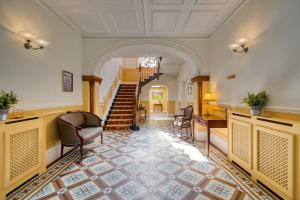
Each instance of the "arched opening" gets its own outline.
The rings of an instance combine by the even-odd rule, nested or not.
[[[148,94],[149,92],[149,108],[150,114],[155,113],[166,113],[167,115],[168,111],[169,103],[168,104],[169,94],[168,88],[166,85],[158,84],[153,84],[149,89]]]
[[[168,54],[175,56],[185,61],[194,75],[199,75],[207,72],[203,63],[200,58],[191,50],[183,46],[172,43],[165,42],[153,40],[144,40],[142,41],[130,41],[118,43],[109,47],[102,51],[98,53],[90,63],[89,67],[84,71],[85,74],[96,75],[105,63],[109,60],[114,57],[132,57],[133,55],[137,57],[140,56],[149,56],[149,52],[151,52],[153,56],[167,53]]]

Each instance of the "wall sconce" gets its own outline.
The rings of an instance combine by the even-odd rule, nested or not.
[[[229,45],[229,47],[233,52],[242,53],[246,53],[250,50],[249,49],[246,45],[247,39],[243,38],[241,38],[237,40],[236,43]]]
[[[23,31],[19,33],[21,37],[22,37],[27,41],[24,43],[24,47],[27,49],[31,49],[35,50],[42,49],[46,46],[48,46],[50,43],[47,41],[40,39],[36,39],[36,36],[34,34],[27,32],[23,32]],[[37,44],[38,47],[33,47],[32,44],[33,43]]]

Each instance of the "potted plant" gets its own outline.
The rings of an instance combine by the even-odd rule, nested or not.
[[[247,97],[244,98],[242,102],[250,106],[250,112],[252,116],[260,116],[263,108],[267,103],[268,101],[268,96],[266,92],[267,91],[262,91],[257,93],[253,93],[249,92],[248,93]]]
[[[17,95],[12,92],[12,91],[7,93],[2,90],[0,93],[0,120],[6,120],[8,115],[9,109],[14,105],[18,103]]]

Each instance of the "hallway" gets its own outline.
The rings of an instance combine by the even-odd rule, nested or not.
[[[153,117],[153,119],[142,124],[140,131],[131,133],[129,132],[105,132],[104,139],[104,146],[97,142],[88,146],[92,150],[86,151],[85,159],[81,162],[78,161],[79,155],[77,151],[72,152],[50,167],[45,174],[40,177],[34,179],[19,190],[9,196],[9,199],[27,199],[24,197],[31,197],[28,199],[48,199],[55,200],[62,199],[67,200],[92,199],[111,200],[156,199],[174,200],[211,199],[271,199],[260,188],[255,185],[244,175],[232,165],[226,161],[226,157],[213,147],[211,150],[211,156],[214,161],[205,157],[204,144],[198,143],[193,144],[186,140],[181,139],[173,133],[172,125],[170,120],[163,120]],[[44,188],[37,192],[40,187]]]

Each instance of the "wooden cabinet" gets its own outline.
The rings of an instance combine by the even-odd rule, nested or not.
[[[1,161],[0,164],[0,199],[5,199],[5,195],[32,177],[37,174],[45,172],[45,147],[44,124],[44,118],[36,117],[30,117],[17,120],[8,120],[0,123],[0,147],[1,145],[0,156]]]
[[[300,177],[300,162],[299,158],[300,154],[299,146],[300,136],[300,126],[299,122],[281,119],[277,119],[262,117],[252,117],[247,115],[236,113],[230,113],[229,118],[229,160],[234,162],[251,174],[253,181],[259,181],[284,199],[300,199],[299,181]]]

